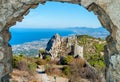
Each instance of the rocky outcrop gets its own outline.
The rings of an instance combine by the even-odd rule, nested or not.
[[[46,48],[46,51],[51,54],[52,59],[53,58],[69,55],[71,55],[75,57],[78,56],[83,57],[83,47],[78,45],[77,42],[77,38],[75,36],[69,37],[64,38],[66,37],[62,37],[58,34],[57,34],[53,36],[49,41]]]
[[[62,39],[59,34],[54,35],[50,40],[49,40],[47,44],[46,51],[48,51],[51,55],[53,58],[58,56],[59,52],[60,52],[60,48],[62,43]]]

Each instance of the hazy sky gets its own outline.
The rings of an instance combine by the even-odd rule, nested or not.
[[[61,27],[61,28],[68,27],[77,27],[75,26],[80,27],[84,26],[87,27],[101,27],[101,25],[97,17],[93,12],[89,12],[84,8],[83,7],[78,5],[65,3],[53,2],[48,2],[44,5],[40,4],[36,9],[31,9],[29,14],[26,17],[25,15],[23,21],[19,23],[19,22],[13,27],[23,27],[30,28],[34,27],[39,28],[47,27],[45,28],[52,27],[50,28]]]

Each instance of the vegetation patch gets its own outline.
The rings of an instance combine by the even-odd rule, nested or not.
[[[94,67],[99,71],[100,71],[100,72],[105,70],[104,54],[104,46],[106,45],[106,41],[102,39],[98,38],[95,38],[91,36],[85,35],[80,35],[78,36],[77,36],[79,44],[80,45],[84,47],[84,51],[83,54],[84,52],[84,57],[87,61],[88,63]]]
[[[35,59],[34,58],[30,58],[23,55],[14,55],[13,58],[13,64],[12,62],[13,68],[14,68],[18,69],[22,71],[27,71],[31,74],[34,73],[37,66],[36,62],[35,64]]]

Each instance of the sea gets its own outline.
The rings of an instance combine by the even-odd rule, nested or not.
[[[97,28],[93,28],[79,27],[75,27],[73,28],[10,28],[11,36],[11,38],[9,42],[10,45],[15,45],[22,44],[27,42],[38,41],[42,41],[40,40],[44,41],[44,39],[48,39],[48,40],[54,35],[57,33],[61,36],[63,37],[75,35],[77,34],[78,35],[89,35],[97,38],[101,38],[105,39],[110,33],[105,29],[103,27]]]
[[[11,36],[11,40],[10,38],[9,44],[12,45],[23,44],[23,43],[35,41],[41,40],[45,41],[42,39],[49,39],[54,35],[57,33],[61,35],[59,36],[70,36],[75,34],[75,32],[69,29],[65,28],[10,28]]]

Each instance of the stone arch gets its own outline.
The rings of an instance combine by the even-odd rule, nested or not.
[[[118,0],[81,0],[47,0],[49,1],[66,2],[70,3],[75,4],[81,5],[87,9],[87,10],[92,11],[97,15],[101,23],[110,33],[106,40],[107,40],[107,44],[105,47],[105,52],[106,70],[106,82],[120,82],[120,45],[120,22],[120,10],[119,12],[120,7],[120,5],[119,7],[120,1]],[[23,18],[23,16],[28,14],[30,9],[32,8],[36,8],[39,3],[43,4],[47,1],[43,0],[0,0],[0,80],[1,78],[2,82],[6,82],[8,81],[8,77],[7,76],[12,70],[11,63],[12,55],[12,51],[10,46],[8,43],[9,40],[11,36],[10,37],[9,27],[10,27],[16,24],[16,20],[17,21],[21,22]]]

